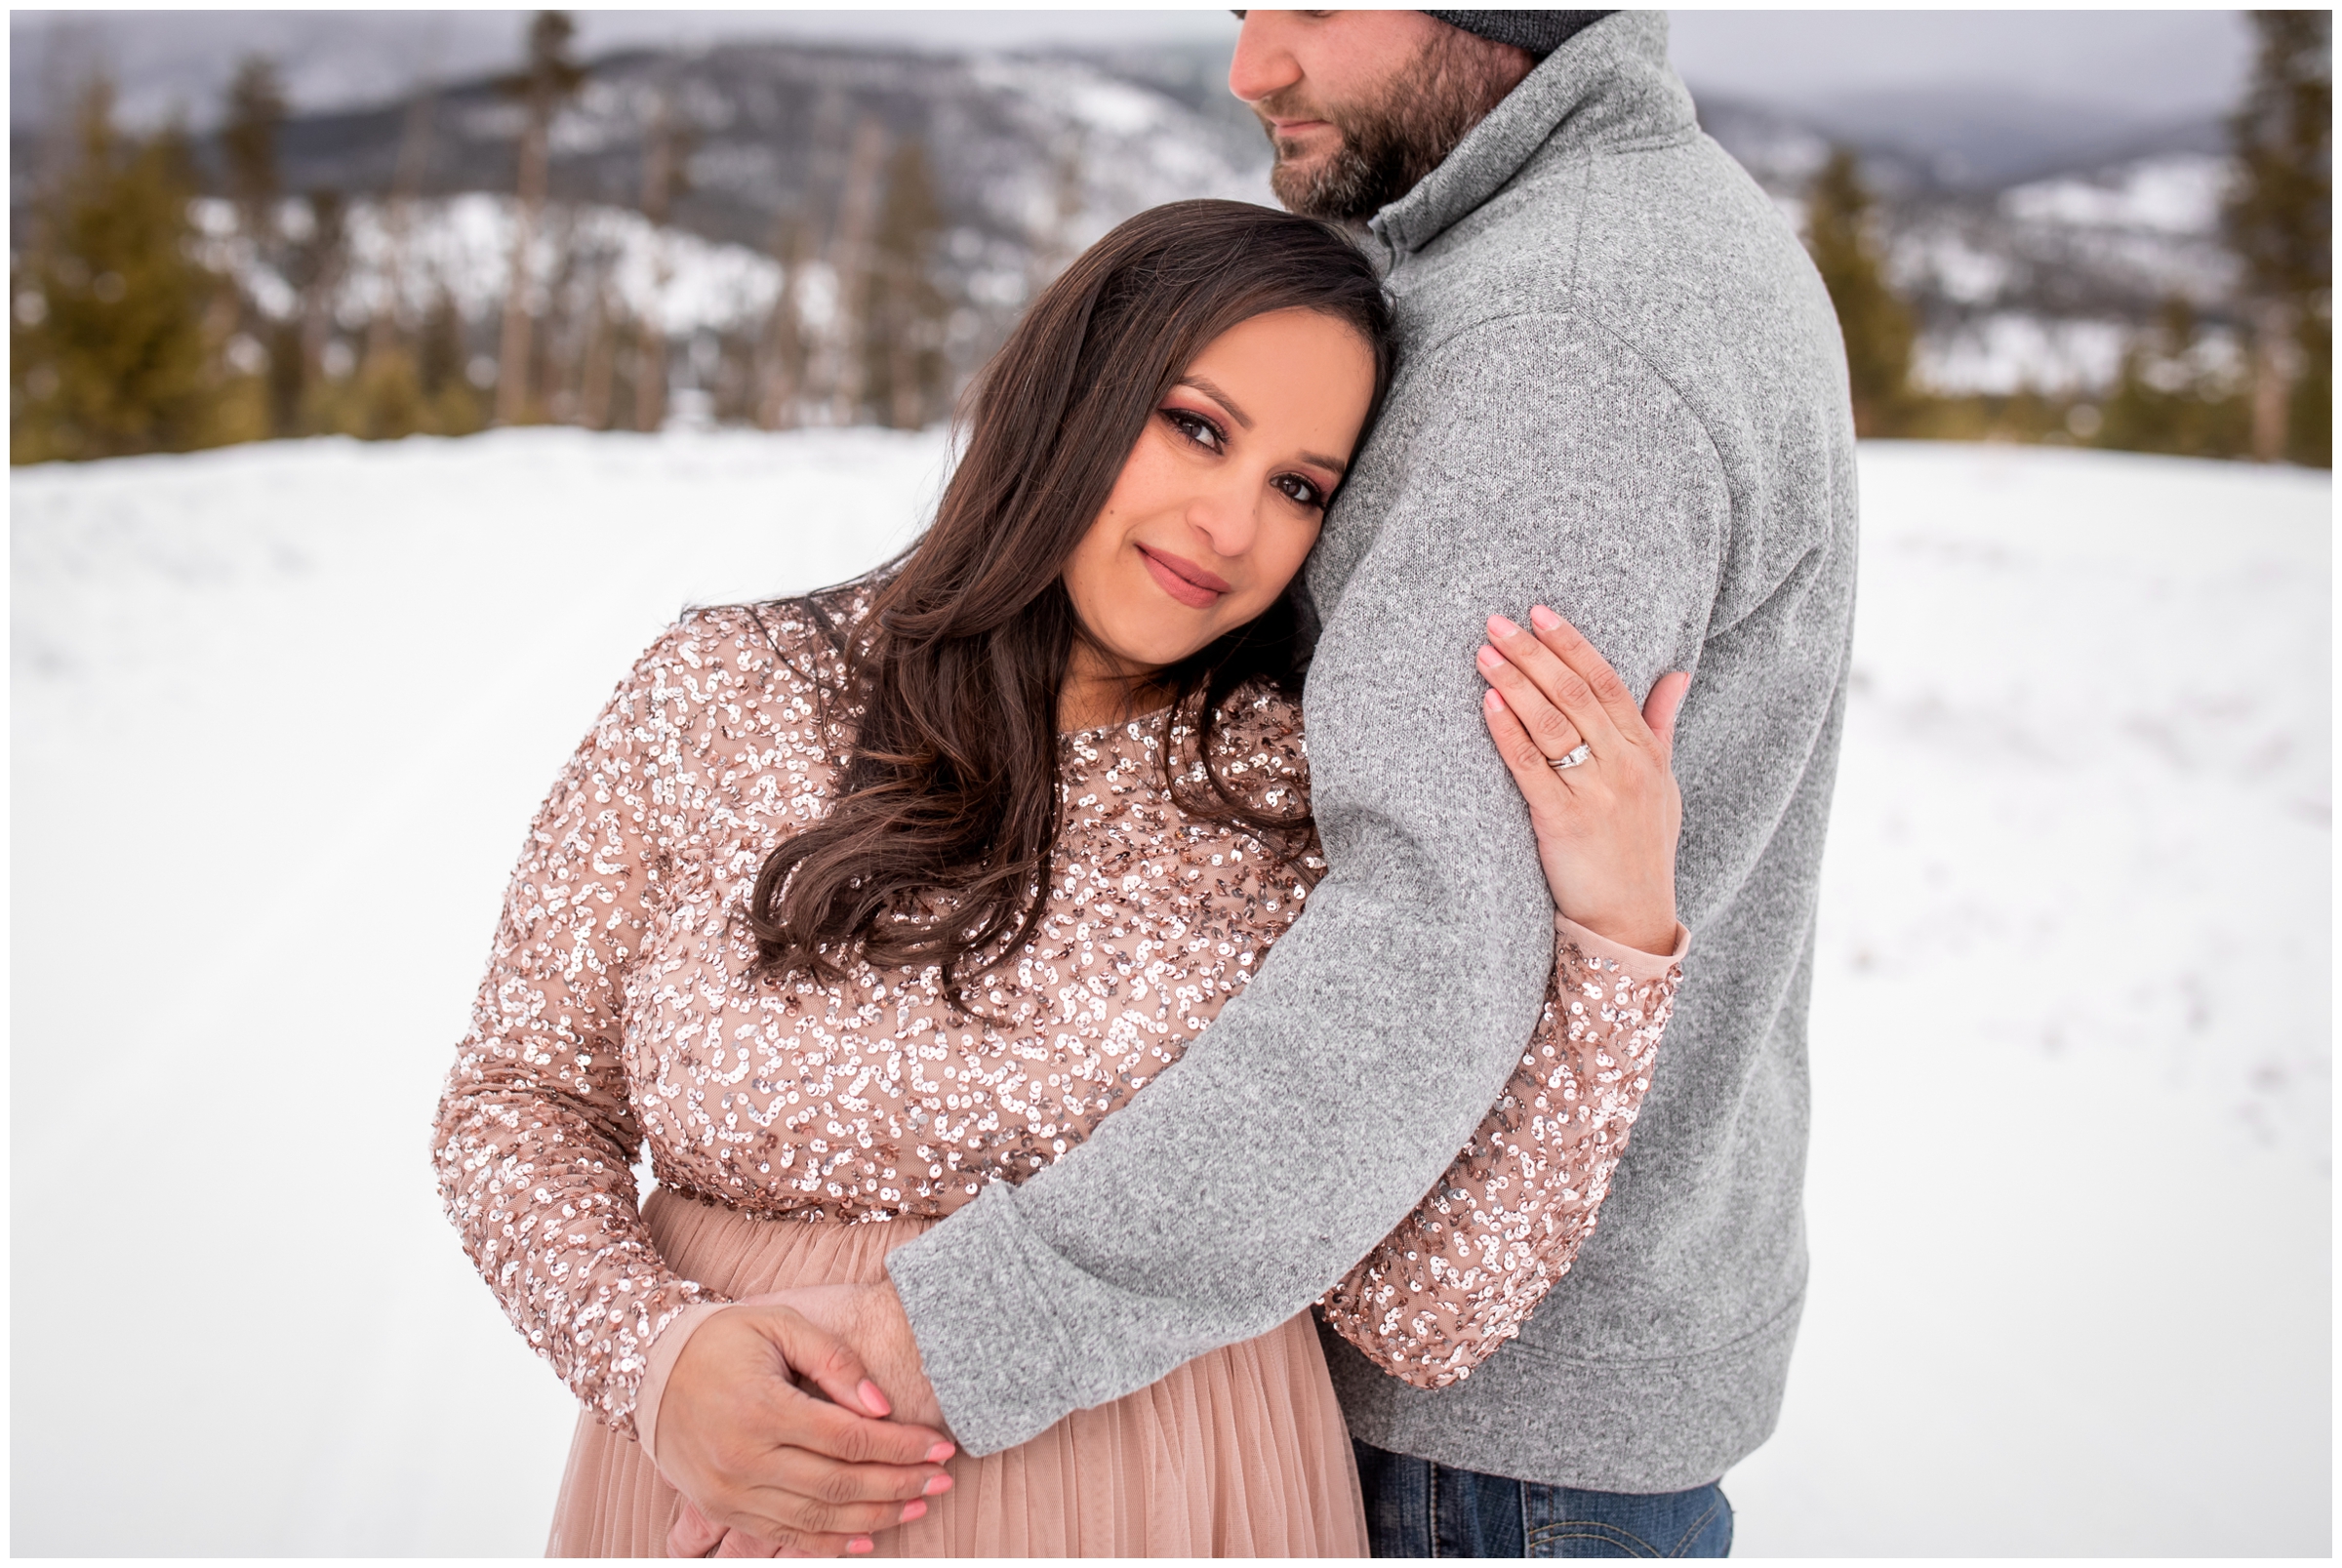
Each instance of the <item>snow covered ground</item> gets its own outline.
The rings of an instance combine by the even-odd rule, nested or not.
[[[331,440],[12,473],[12,1548],[19,1553],[517,1553],[539,1551],[572,1420],[568,1396],[507,1329],[436,1212],[425,1131],[526,817],[614,681],[676,607],[835,581],[905,539],[943,470],[940,441],[880,433],[608,435],[541,430],[371,447]],[[1779,1435],[1730,1476],[1742,1554],[2324,1553],[2330,1548],[2330,483],[2322,476],[2155,459],[1938,445],[1868,449],[1857,674],[1824,897],[1813,1030],[1812,1290]]]

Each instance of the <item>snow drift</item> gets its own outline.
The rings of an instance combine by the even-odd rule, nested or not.
[[[426,1131],[525,820],[611,686],[675,609],[842,579],[908,540],[944,471],[940,439],[864,431],[609,436],[531,430],[373,447],[328,439],[13,473],[14,1549],[20,1553],[503,1553],[540,1550],[573,1416],[566,1393],[507,1328],[436,1211]],[[2329,1550],[2330,482],[2321,474],[2037,450],[1876,445],[1863,454],[1865,535],[1856,673],[1824,893],[1815,987],[1810,1299],[1779,1435],[1728,1477],[1744,1553],[2323,1553]]]

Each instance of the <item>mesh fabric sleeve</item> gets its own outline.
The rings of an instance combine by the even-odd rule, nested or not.
[[[676,762],[688,672],[677,660],[678,628],[644,655],[559,776],[533,823],[506,894],[487,971],[437,1112],[434,1151],[440,1196],[466,1251],[517,1330],[601,1420],[631,1434],[633,1406],[651,1341],[690,1304],[716,1299],[662,1263],[640,1215],[631,1164],[642,1143],[622,1057],[622,1010],[627,975],[642,953],[647,912],[661,887],[671,796],[660,780]]]
[[[1460,1379],[1516,1334],[1594,1230],[1599,1207],[1646,1091],[1677,986],[1688,935],[1678,926],[1674,951],[1663,956],[1622,947],[1562,917],[1556,924],[1555,966],[1537,1029],[1499,1099],[1462,1152],[1416,1208],[1322,1303],[1326,1321],[1386,1371],[1420,1387],[1440,1387]]]

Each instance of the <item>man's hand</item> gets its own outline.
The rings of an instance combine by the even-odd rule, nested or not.
[[[924,1370],[909,1320],[891,1281],[874,1284],[811,1287],[753,1298],[757,1301],[787,1305],[812,1323],[846,1343],[891,1400],[894,1419],[946,1430],[944,1418]]]
[[[950,1481],[939,1467],[954,1449],[940,1429],[885,1419],[893,1409],[857,1351],[841,1336],[787,1304],[798,1293],[783,1293],[743,1303],[713,1315],[694,1333],[668,1376],[658,1419],[658,1467],[691,1504],[670,1534],[670,1546],[704,1555],[707,1543],[694,1538],[710,1524],[753,1538],[765,1554],[835,1555],[869,1551],[868,1533],[918,1517]],[[826,1317],[856,1322],[866,1309],[882,1324],[884,1315],[852,1298],[869,1287],[832,1287],[805,1293]],[[922,1409],[934,1406],[911,1345],[910,1364]],[[910,1343],[906,1319],[899,1338]]]

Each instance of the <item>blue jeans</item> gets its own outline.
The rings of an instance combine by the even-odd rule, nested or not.
[[[1733,1512],[1717,1483],[1667,1495],[1611,1493],[1502,1478],[1393,1453],[1353,1440],[1364,1499],[1371,1552],[1376,1557],[1717,1557],[1729,1554],[1733,1531]]]

